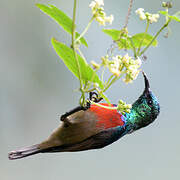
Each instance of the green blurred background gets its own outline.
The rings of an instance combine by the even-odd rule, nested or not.
[[[50,42],[51,37],[55,37],[60,41],[70,44],[70,37],[53,21],[37,9],[34,3],[50,3],[55,5],[65,12],[70,16],[72,15],[73,0],[54,0],[50,1],[44,0],[39,1],[27,0],[0,0],[0,80],[1,84],[0,95],[0,180],[35,180],[39,179],[48,180],[72,180],[123,179],[127,180],[180,179],[180,143],[179,139],[180,135],[180,124],[179,109],[180,77],[179,73],[180,61],[180,24],[172,22],[171,25],[172,35],[166,40],[162,33],[158,40],[159,44],[157,48],[152,48],[146,54],[148,58],[143,64],[143,69],[147,74],[151,84],[151,88],[157,96],[161,105],[161,112],[156,122],[149,126],[133,134],[126,136],[117,142],[103,149],[98,150],[75,153],[42,154],[15,161],[9,161],[7,157],[8,152],[12,150],[37,143],[46,138],[54,128],[58,126],[60,115],[74,107],[78,104],[79,93],[75,92],[79,84],[77,80],[67,69],[54,52]],[[106,54],[107,50],[112,42],[110,38],[101,32],[101,27],[94,22],[86,37],[89,45],[89,49],[83,48],[82,50],[89,61],[93,59],[98,61],[102,55]],[[133,84],[124,85],[121,81],[117,82],[107,94],[114,104],[121,98],[128,103],[134,102],[143,91],[144,85],[141,74]],[[133,4],[133,10],[128,27],[131,34],[144,31],[144,23],[140,21],[134,12],[137,8],[141,7],[150,12],[155,12],[161,9],[161,1],[153,0],[149,1],[139,0]],[[105,0],[105,10],[108,15],[112,13],[115,17],[112,28],[122,28],[127,10],[129,2],[124,0],[113,0],[109,1]],[[91,13],[89,6],[90,1],[82,0],[78,0],[78,32],[82,31],[90,17]],[[173,12],[180,10],[180,0],[175,0]],[[160,23],[152,25],[151,32],[155,32],[163,21],[162,17]]]

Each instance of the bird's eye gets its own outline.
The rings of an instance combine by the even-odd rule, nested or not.
[[[151,106],[152,106],[152,100],[148,100],[148,105]]]

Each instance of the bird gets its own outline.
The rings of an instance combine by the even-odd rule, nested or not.
[[[65,152],[74,152],[81,151],[104,148],[104,147],[109,145],[116,141],[125,135],[130,134],[135,131],[139,129],[147,126],[153,122],[156,119],[160,112],[160,106],[157,98],[150,89],[149,81],[145,73],[143,71],[143,75],[145,84],[145,88],[142,94],[132,105],[130,112],[123,114],[113,108],[109,109],[102,107],[98,106],[94,103],[89,104],[85,107],[79,106],[61,116],[61,122],[58,128],[44,141],[38,144],[15,151],[11,151],[8,155],[9,159],[12,160],[23,158],[32,155],[40,153]],[[94,101],[98,102],[102,99],[100,99],[93,97],[91,92],[91,99],[95,98]],[[105,103],[98,103],[104,106],[109,106],[109,104]],[[116,107],[116,104],[111,104],[111,107]]]

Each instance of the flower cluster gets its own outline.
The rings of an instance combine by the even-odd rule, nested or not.
[[[123,67],[122,60],[121,62],[122,57],[119,55],[112,57],[112,61],[110,61],[109,66],[109,71],[113,74],[118,77],[121,73]]]
[[[126,83],[130,83],[137,78],[138,75],[140,71],[140,69],[139,69],[142,63],[141,59],[139,57],[136,59],[135,60],[127,54],[126,55],[122,57],[122,62],[124,66],[126,69],[126,74],[125,79],[122,80]]]
[[[157,22],[157,21],[159,17],[159,14],[151,14],[147,12],[145,13],[143,8],[140,8],[135,11],[136,13],[137,14],[138,14],[140,19],[143,20],[147,19],[152,25],[153,22]]]
[[[136,10],[135,13],[139,15],[139,17],[141,20],[145,20],[146,18],[146,14],[145,16],[144,9],[142,8],[140,8]]]
[[[127,104],[123,101],[121,99],[118,103],[117,111],[118,110],[120,110],[122,114],[129,113],[130,113],[130,108],[131,110],[132,106],[131,104]]]
[[[93,16],[98,23],[99,21],[99,24],[105,26],[107,21],[110,24],[112,24],[112,22],[114,19],[113,15],[107,16],[106,15],[105,11],[104,13],[104,8],[101,6],[104,6],[104,4],[103,0],[95,0],[91,2],[89,6],[91,8]]]
[[[96,62],[92,61],[91,62],[91,63],[95,69],[99,68],[100,66],[104,66],[108,68],[111,73],[115,76],[118,77],[122,74],[122,75],[125,74],[125,78],[122,80],[126,83],[130,83],[137,78],[138,75],[140,71],[140,69],[139,69],[142,63],[140,58],[134,59],[127,54],[123,56],[123,57],[119,55],[112,57],[112,60],[109,60],[109,57],[107,56],[101,58],[102,62],[101,64],[97,64]]]

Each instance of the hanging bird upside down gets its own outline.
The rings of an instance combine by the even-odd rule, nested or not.
[[[130,113],[126,113],[123,115],[116,110],[107,109],[98,106],[94,104],[88,104],[87,107],[82,107],[80,106],[65,114],[60,117],[62,122],[58,128],[51,134],[49,138],[41,143],[25,148],[15,151],[9,152],[9,159],[11,160],[23,158],[31,155],[39,153],[62,152],[71,152],[102,148],[116,141],[120,138],[125,135],[133,132],[148,125],[154,121],[157,117],[160,111],[160,107],[156,97],[154,95],[150,90],[149,82],[145,74],[143,72],[145,84],[145,89],[143,93],[133,104]],[[102,99],[95,98],[94,101],[97,102]],[[105,106],[109,106],[108,104],[104,103],[99,103]],[[91,92],[90,99],[94,98]],[[117,105],[111,105],[112,107]]]

